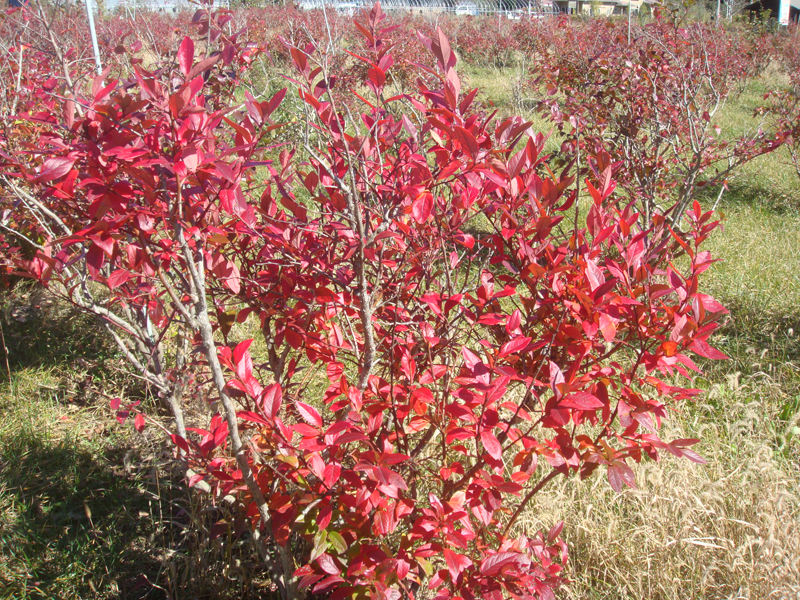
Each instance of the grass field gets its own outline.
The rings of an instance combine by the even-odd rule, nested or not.
[[[527,512],[524,524],[534,530],[566,519],[565,535],[572,552],[563,599],[791,599],[800,597],[800,313],[800,184],[779,152],[751,163],[731,184],[721,203],[724,227],[711,239],[710,249],[721,261],[706,274],[707,287],[731,312],[715,342],[732,360],[712,365],[693,383],[707,393],[672,416],[665,428],[664,438],[701,437],[699,452],[708,460],[707,466],[667,458],[660,464],[647,463],[636,468],[638,489],[615,494],[601,476],[582,483],[574,479],[551,486]],[[106,394],[116,386],[137,385],[118,372],[117,358],[91,321],[53,305],[41,293],[26,288],[3,298],[2,326],[9,352],[10,379],[0,374],[0,553],[0,599],[263,597],[270,593],[228,531],[210,526],[224,516],[219,508],[196,505],[169,471],[169,452],[154,433],[143,436],[115,423]],[[465,78],[505,113],[527,105],[515,80],[517,72],[467,68]],[[723,120],[732,128],[747,126],[758,91],[756,85],[727,106]]]

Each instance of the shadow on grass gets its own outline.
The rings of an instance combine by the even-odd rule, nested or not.
[[[157,511],[165,509],[163,500],[148,491],[143,483],[113,470],[88,451],[69,441],[48,441],[28,427],[0,436],[0,597],[20,599],[115,598],[125,599],[164,598],[164,594],[150,583],[159,580],[158,538]]]
[[[196,598],[223,600],[253,598],[274,599],[278,596],[247,535],[237,535],[234,530],[247,530],[230,511],[211,505],[207,497],[188,493],[158,433],[147,431],[149,442],[136,433],[136,440],[124,432],[108,432],[102,423],[84,420],[88,411],[78,410],[63,424],[53,425],[54,409],[29,394],[16,394],[17,401],[5,404],[6,421],[0,427],[0,600],[150,600]],[[85,429],[87,425],[100,431],[88,440]]]
[[[208,498],[188,493],[170,447],[154,427],[141,434],[117,426],[108,408],[109,394],[138,398],[148,397],[138,381],[126,376],[115,346],[99,323],[34,287],[15,290],[0,299],[3,332],[9,353],[12,382],[6,383],[4,357],[0,356],[0,501],[0,600],[87,600],[234,599],[275,597],[275,592],[247,535],[236,535],[233,515],[211,504]]]
[[[101,324],[91,317],[59,301],[43,288],[29,284],[19,286],[11,293],[3,294],[3,329],[10,367],[13,371],[27,367],[81,365],[101,362],[115,354],[116,348]]]
[[[129,369],[112,338],[97,319],[75,308],[38,285],[26,283],[0,295],[0,318],[8,354],[8,367],[13,375],[31,369],[53,369],[59,376],[58,391],[69,403],[87,406],[98,400],[107,405],[107,394],[124,395],[133,399],[151,398],[151,391],[143,381],[128,375]],[[0,355],[0,381],[8,379],[4,355]]]
[[[714,336],[724,346],[724,350],[737,363],[736,368],[748,371],[754,365],[774,363],[793,363],[800,366],[800,313],[793,310],[780,311],[770,310],[755,303],[726,299],[724,303],[730,314]]]
[[[761,179],[742,177],[729,182],[728,189],[724,192],[717,209],[725,212],[727,206],[743,205],[761,208],[778,215],[795,214],[800,210],[800,191],[796,186],[792,187],[784,186]],[[716,186],[712,189],[699,191],[697,198],[706,206],[710,207],[714,205],[720,189]]]

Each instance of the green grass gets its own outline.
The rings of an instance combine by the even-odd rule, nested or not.
[[[729,190],[723,194],[724,205],[730,206],[736,204],[759,205],[779,213],[795,213],[800,206],[800,187],[796,173],[788,166],[789,156],[785,148],[757,158],[745,164],[733,174],[728,183]],[[716,124],[721,127],[721,138],[731,140],[740,135],[754,136],[760,126],[768,126],[756,113],[757,109],[765,105],[764,94],[770,90],[789,85],[786,76],[776,64],[772,64],[758,77],[748,81],[738,94],[731,95],[716,117]],[[716,199],[716,191],[708,193]]]
[[[63,402],[57,391],[58,380],[48,368],[17,370],[11,382],[2,386],[0,403],[4,416],[0,424],[0,598],[144,598],[152,588],[146,580],[158,578],[158,548],[153,545],[158,514],[164,507],[143,472],[128,473],[123,466],[123,455],[128,444],[119,434],[108,432],[110,414],[97,414],[97,410]]]
[[[148,580],[158,580],[164,528],[158,524],[169,507],[169,497],[159,493],[164,474],[153,468],[156,458],[141,435],[135,440],[116,422],[101,392],[102,388],[126,389],[114,367],[114,350],[99,325],[80,313],[64,309],[51,297],[21,284],[13,295],[6,295],[2,319],[4,339],[9,352],[10,382],[3,361],[0,388],[0,514],[0,599],[158,598]]]

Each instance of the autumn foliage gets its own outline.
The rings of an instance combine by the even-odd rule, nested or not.
[[[294,67],[285,89],[260,98],[236,90],[262,49],[229,26],[229,12],[199,11],[173,58],[148,67],[134,56],[118,78],[96,77],[89,93],[65,100],[50,94],[46,110],[20,108],[12,121],[32,136],[21,140],[7,124],[2,142],[6,261],[15,272],[37,280],[103,322],[138,376],[146,379],[171,413],[175,425],[166,429],[189,481],[217,501],[232,496],[285,599],[330,592],[331,597],[401,598],[432,590],[437,598],[553,598],[568,558],[559,523],[544,532],[525,531],[518,520],[540,490],[555,477],[589,477],[598,469],[616,491],[635,484],[631,463],[668,454],[702,463],[690,439],[661,440],[658,430],[672,403],[699,394],[685,383],[697,366],[693,357],[724,358],[708,341],[724,308],[702,291],[700,276],[714,261],[701,247],[718,222],[694,201],[678,230],[657,210],[646,217],[617,190],[617,176],[631,177],[630,169],[597,144],[556,169],[544,151],[545,137],[520,118],[501,119],[475,107],[476,90],[462,90],[455,54],[442,30],[418,39],[430,57],[413,92],[395,94],[391,75],[404,56],[395,53],[394,30],[378,4],[358,20],[357,85],[339,88],[335,64],[313,43],[285,47]],[[273,119],[288,94],[301,101],[294,144],[275,141],[286,125]],[[151,418],[137,402],[115,400],[111,407],[141,430]],[[198,404],[214,408],[209,422],[186,416]]]
[[[621,165],[618,175],[621,190],[647,218],[655,213],[668,214],[673,227],[679,224],[685,211],[705,188],[721,189],[743,164],[782,145],[782,140],[755,122],[743,132],[722,131],[718,120],[726,102],[737,94],[744,82],[758,75],[769,62],[770,53],[763,39],[701,23],[684,21],[678,8],[670,12],[661,6],[652,22],[627,32],[624,23],[597,20],[587,26],[565,20],[556,27],[544,30],[538,42],[543,58],[533,69],[535,83],[547,89],[540,107],[561,133],[566,144],[589,149],[602,145]]]

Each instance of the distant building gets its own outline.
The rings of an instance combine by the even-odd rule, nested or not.
[[[743,9],[742,14],[754,17],[769,19],[770,18],[779,19],[780,0],[760,0],[748,5]],[[793,22],[798,22],[798,14],[800,14],[800,0],[790,0],[789,15],[789,20]],[[724,9],[726,3],[722,0],[722,14],[725,14]]]
[[[600,15],[604,16],[626,14],[630,11],[634,14],[639,14],[642,4],[649,3],[645,0],[555,0],[555,3],[558,7],[560,11],[569,14],[583,14],[587,15],[592,14],[593,11]]]

